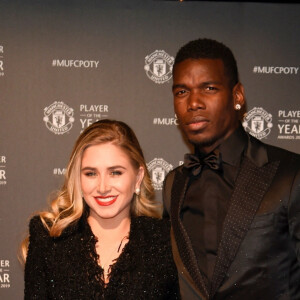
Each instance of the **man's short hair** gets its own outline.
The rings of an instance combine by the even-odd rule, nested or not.
[[[176,55],[173,70],[177,64],[187,59],[221,59],[223,62],[225,71],[225,75],[229,77],[229,84],[232,89],[235,85],[235,84],[239,82],[239,77],[238,73],[237,64],[233,54],[231,50],[226,46],[220,42],[211,39],[203,38],[204,39],[199,39],[188,42],[187,44],[180,48]]]

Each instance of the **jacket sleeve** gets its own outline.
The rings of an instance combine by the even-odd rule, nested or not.
[[[289,224],[289,228],[293,243],[294,243],[297,257],[299,263],[300,265],[300,164],[297,165],[299,165],[299,169],[295,177],[291,190],[289,205],[288,214]]]
[[[25,289],[24,293],[25,295],[24,300],[40,299],[47,299],[46,273],[45,266],[47,251],[47,240],[49,240],[49,236],[47,231],[44,227],[39,217],[37,216],[31,219],[29,226],[29,244],[27,257],[25,265]]]

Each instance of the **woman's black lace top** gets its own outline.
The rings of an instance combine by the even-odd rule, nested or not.
[[[179,299],[179,291],[176,267],[173,261],[170,241],[169,224],[167,220],[160,220],[148,217],[134,217],[131,221],[129,240],[116,262],[111,269],[110,280],[106,288],[102,280],[103,270],[97,263],[98,257],[95,248],[97,240],[91,230],[86,217],[82,217],[76,224],[70,226],[64,230],[60,237],[54,238],[49,236],[48,232],[43,226],[39,217],[33,217],[30,222],[30,241],[27,259],[25,267],[25,299],[73,299],[124,299],[128,300],[153,299]]]

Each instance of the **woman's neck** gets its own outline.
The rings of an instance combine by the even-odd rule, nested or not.
[[[129,233],[131,220],[130,216],[125,217],[121,218],[103,219],[96,218],[92,215],[91,214],[88,218],[88,222],[94,234],[98,239],[98,240],[103,242],[107,241],[108,242],[112,242],[119,239],[121,237],[123,237]]]
[[[88,222],[90,226],[92,231],[97,238],[98,242],[96,244],[96,251],[99,257],[98,264],[103,270],[103,280],[105,285],[108,285],[110,275],[111,267],[116,261],[122,252],[125,246],[129,240],[129,236],[131,220],[129,216],[124,218],[103,219],[95,218],[92,214],[88,218]]]

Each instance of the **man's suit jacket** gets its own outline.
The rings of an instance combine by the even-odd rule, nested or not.
[[[242,160],[241,166],[230,201],[230,205],[223,226],[222,236],[218,249],[218,254],[211,283],[206,282],[198,268],[196,258],[189,238],[181,222],[180,211],[188,185],[188,170],[181,166],[169,173],[165,181],[164,196],[164,205],[170,216],[172,225],[171,234],[173,255],[178,269],[181,291],[183,299],[232,299],[236,300],[257,299],[300,299],[300,156],[282,149],[264,144],[248,135],[248,145]]]

